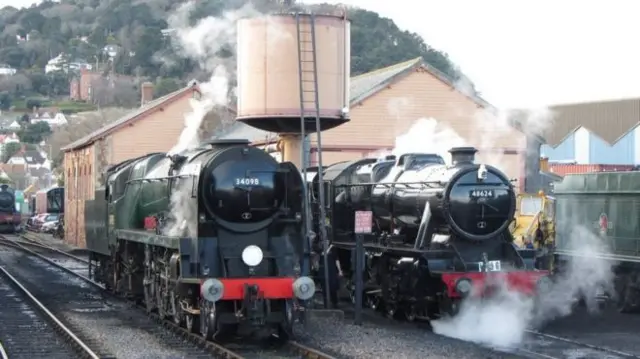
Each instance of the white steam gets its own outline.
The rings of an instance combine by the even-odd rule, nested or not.
[[[397,137],[394,149],[390,152],[397,156],[408,153],[423,153],[438,154],[450,164],[450,156],[448,152],[452,147],[464,146],[468,143],[451,128],[442,124],[431,118],[420,119],[414,123],[412,127],[404,134]]]
[[[176,144],[168,153],[168,157],[197,147],[201,141],[200,135],[203,122],[206,116],[218,107],[228,105],[230,96],[234,91],[230,86],[230,80],[235,74],[235,58],[232,53],[236,47],[236,21],[241,18],[258,15],[257,11],[250,5],[235,10],[225,11],[219,16],[209,16],[198,21],[194,26],[190,26],[189,21],[190,16],[194,9],[195,0],[179,7],[175,14],[168,19],[169,27],[175,30],[175,37],[171,40],[180,56],[197,61],[201,69],[209,75],[209,80],[200,84],[199,89],[202,96],[197,100],[193,98],[190,102],[192,111],[185,116],[185,126]],[[174,191],[170,199],[171,217],[165,231],[167,235],[178,236],[196,236],[197,208],[191,204],[191,179],[181,180],[185,185]],[[198,170],[189,167],[181,169],[181,174],[190,174]]]
[[[600,291],[612,293],[613,274],[612,270],[613,262],[593,256],[596,254],[605,254],[609,251],[602,238],[594,234],[583,226],[574,226],[564,248],[576,252],[574,259],[570,262],[564,273],[558,276],[549,290],[535,300],[510,290],[505,285],[499,286],[500,290],[495,297],[479,301],[475,300],[464,301],[457,316],[444,318],[432,322],[434,332],[444,335],[495,347],[514,348],[523,342],[528,328],[536,327],[560,317],[569,315],[579,299],[583,296],[589,310],[596,310],[595,294]]]

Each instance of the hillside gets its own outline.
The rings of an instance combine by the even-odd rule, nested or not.
[[[37,6],[19,10],[10,7],[0,8],[0,64],[16,69],[27,77],[18,81],[14,79],[9,87],[0,84],[0,106],[9,100],[1,95],[14,89],[22,95],[31,93],[49,97],[68,95],[68,74],[50,73],[45,76],[43,70],[50,60],[63,52],[67,62],[85,62],[104,70],[160,82],[161,92],[170,91],[188,79],[199,76],[198,65],[195,61],[179,57],[169,36],[163,36],[162,30],[169,29],[168,18],[183,1],[167,0],[62,0],[58,2],[45,1]],[[456,66],[448,59],[447,55],[432,48],[417,34],[400,30],[391,19],[382,18],[376,13],[358,9],[349,9],[349,16],[352,21],[352,74],[358,74],[420,56],[436,68],[456,80],[461,76]],[[238,8],[250,1],[260,10],[282,9],[281,0],[199,0],[190,15],[191,24],[206,16],[219,15],[225,10]],[[331,5],[319,5],[323,10],[332,9]]]
[[[176,50],[175,25],[171,20],[184,0],[61,0],[56,2],[45,1],[39,5],[20,10],[10,7],[0,8],[0,110],[22,119],[36,107],[51,108],[66,114],[70,120],[68,125],[57,128],[47,142],[53,156],[54,166],[60,164],[59,148],[118,118],[120,112],[104,111],[108,107],[131,108],[139,105],[139,84],[143,81],[155,82],[154,96],[158,97],[180,88],[189,80],[194,78],[204,80],[205,73],[196,59],[185,57],[183,52]],[[473,89],[473,85],[449,59],[447,55],[431,47],[417,34],[400,30],[393,21],[366,10],[352,8],[347,11],[352,23],[351,53],[352,76],[421,56],[427,62],[454,81],[465,80],[465,87]],[[277,10],[293,11],[298,5],[284,5],[282,0],[198,0],[183,22],[185,27],[192,26],[205,17],[212,16],[220,17],[225,11],[238,9],[250,2],[261,12]],[[79,63],[82,67],[88,64],[102,73],[116,75],[110,87],[92,83],[92,101],[88,104],[69,100],[69,81],[77,72]],[[62,60],[61,68],[68,71],[45,70],[50,61],[56,57]],[[214,55],[227,58],[230,63],[235,63],[233,52],[223,47]],[[73,113],[97,110],[87,121],[78,122]],[[311,8],[322,13],[339,11],[336,7],[324,4]],[[21,132],[30,133],[25,121],[25,125]],[[13,130],[0,127],[0,133]],[[226,27],[234,26],[227,18]]]

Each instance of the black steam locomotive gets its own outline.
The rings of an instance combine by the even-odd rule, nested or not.
[[[21,213],[17,210],[16,205],[15,189],[6,184],[2,184],[0,187],[0,231],[14,233],[20,230],[21,224]]]
[[[154,153],[115,165],[106,172],[106,187],[95,191],[95,200],[87,202],[85,212],[87,246],[91,253],[91,274],[112,289],[144,300],[149,311],[155,311],[210,339],[217,334],[238,333],[243,335],[279,332],[281,338],[288,337],[302,301],[310,299],[316,290],[313,281],[308,275],[310,246],[303,238],[302,196],[304,183],[299,172],[291,162],[279,163],[264,151],[251,147],[246,139],[208,142],[199,148],[170,156],[163,153]]]
[[[364,297],[367,305],[385,311],[390,317],[402,312],[410,321],[418,317],[427,318],[456,312],[460,300],[469,296],[482,296],[497,285],[507,285],[512,289],[534,294],[538,285],[548,284],[548,272],[535,269],[534,251],[514,247],[508,227],[514,216],[516,197],[511,181],[499,170],[492,166],[475,163],[475,147],[451,148],[452,166],[447,166],[441,156],[430,154],[405,154],[397,158],[390,156],[382,160],[366,159],[335,164],[324,171],[328,206],[327,211],[328,235],[331,242],[331,256],[335,258],[347,281],[347,287],[354,296],[355,254],[355,228],[354,215],[356,211],[371,211],[373,220],[371,233],[362,235],[365,249],[364,267],[365,289]],[[319,183],[314,179],[312,194],[317,197]]]

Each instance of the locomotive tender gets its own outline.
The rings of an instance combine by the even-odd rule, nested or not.
[[[113,290],[144,300],[148,311],[153,310],[210,339],[216,335],[239,332],[243,334],[269,334],[277,331],[282,339],[288,337],[302,301],[310,299],[316,290],[313,280],[307,276],[309,247],[303,241],[302,191],[304,183],[299,171],[289,162],[278,163],[266,152],[250,146],[247,140],[220,140],[204,144],[199,148],[170,156],[163,153],[154,153],[117,164],[106,171],[106,187],[95,190],[95,200],[87,202],[85,211],[87,247],[91,252],[90,273]]]
[[[373,216],[372,234],[363,235],[365,254],[363,273],[365,305],[383,310],[391,317],[401,312],[410,320],[417,318],[432,318],[443,313],[456,313],[462,298],[483,296],[499,285],[507,285],[510,289],[533,295],[539,285],[549,285],[548,271],[535,269],[535,250],[515,248],[508,227],[514,216],[516,195],[510,180],[498,168],[474,162],[477,150],[472,147],[451,148],[452,166],[447,166],[439,155],[414,153],[380,160],[370,158],[335,164],[325,169],[324,176],[328,195],[328,228],[333,254],[348,281],[348,288],[354,296],[355,258],[354,211],[371,211]],[[318,183],[316,178],[313,193],[317,195]]]

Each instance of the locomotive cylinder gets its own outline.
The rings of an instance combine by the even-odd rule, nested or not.
[[[237,120],[259,129],[280,133],[301,134],[301,118],[305,117],[305,133],[316,132],[316,105],[319,106],[320,128],[325,130],[338,126],[348,121],[350,62],[350,22],[344,17],[325,15],[295,14],[280,14],[239,20],[237,27],[237,75],[238,87]],[[311,39],[315,33],[315,42]]]

